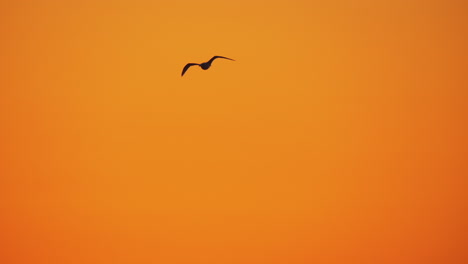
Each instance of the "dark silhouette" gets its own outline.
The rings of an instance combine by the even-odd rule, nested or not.
[[[203,70],[206,70],[210,68],[213,61],[218,58],[221,58],[230,60],[235,61],[235,60],[226,57],[220,56],[214,56],[208,62],[200,63],[202,64],[194,63],[190,63],[186,64],[182,71],[181,77],[182,76],[183,76],[188,69],[192,66],[196,65],[200,66]]]

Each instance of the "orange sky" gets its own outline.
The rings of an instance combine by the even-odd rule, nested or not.
[[[0,1],[0,263],[62,263],[258,264],[263,263],[374,263],[467,263],[467,130],[467,4],[460,0],[394,1],[203,0],[65,1]],[[186,62],[203,62],[215,55],[227,56],[237,61],[217,60],[208,72],[192,67],[182,79],[179,74]]]

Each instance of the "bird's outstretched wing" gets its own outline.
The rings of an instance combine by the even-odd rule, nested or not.
[[[181,76],[183,76],[188,69],[192,66],[196,65],[200,65],[196,63],[189,63],[185,65],[182,71]]]
[[[234,61],[236,60],[229,58],[221,56],[215,56],[211,58],[209,62],[211,63],[212,61],[218,58],[226,59]]]

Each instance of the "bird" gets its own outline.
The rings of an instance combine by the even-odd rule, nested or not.
[[[235,61],[234,59],[229,58],[221,56],[213,56],[209,61],[201,63],[202,64],[194,63],[189,63],[185,65],[182,71],[181,76],[183,76],[188,69],[192,66],[196,65],[200,66],[203,70],[206,70],[210,68],[212,63],[215,59],[220,58]]]

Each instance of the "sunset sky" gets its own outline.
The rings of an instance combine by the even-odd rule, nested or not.
[[[460,0],[397,0],[393,1],[349,0],[316,1],[312,0],[116,0],[70,1],[48,0],[0,0],[0,264],[103,264],[110,263],[205,264],[468,264],[468,106],[468,2]],[[181,70],[186,63],[207,61],[216,54],[237,60],[216,60],[208,71],[193,67],[181,78]]]

